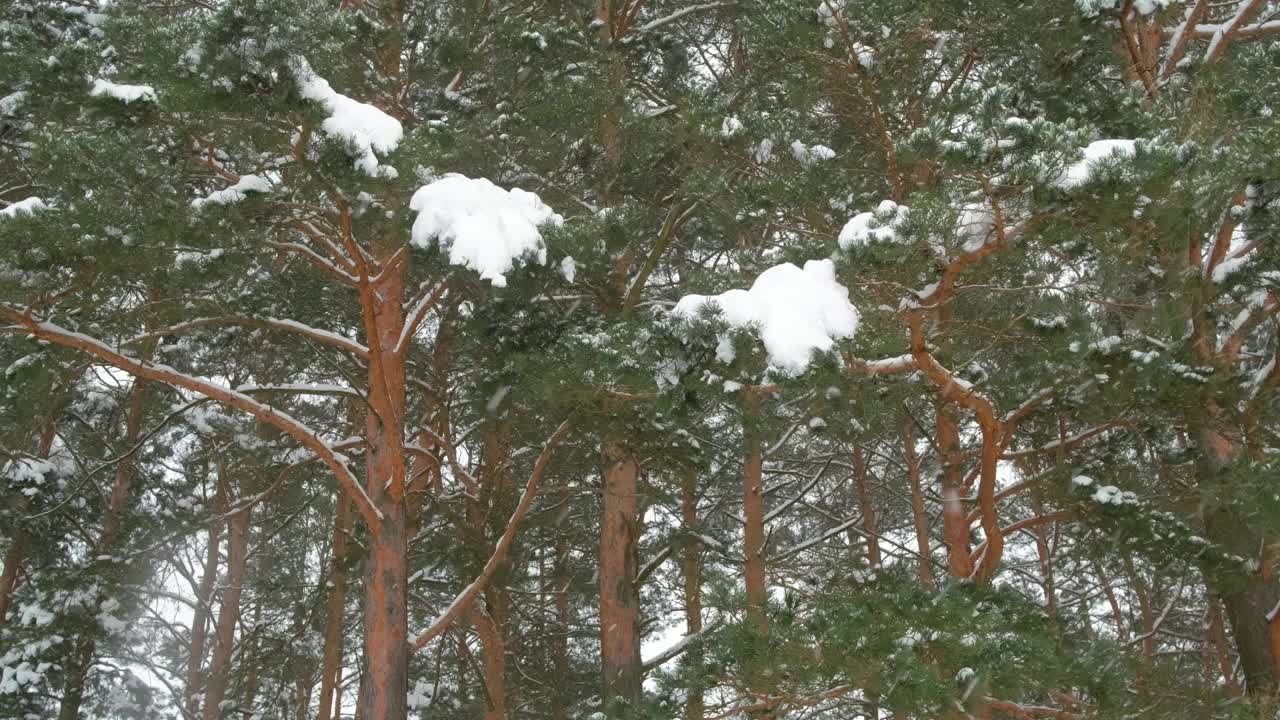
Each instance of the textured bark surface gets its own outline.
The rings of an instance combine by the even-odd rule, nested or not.
[[[949,405],[944,401],[939,401],[936,412],[937,441],[943,464],[941,487],[943,502],[943,514],[944,536],[948,553],[948,575],[953,578],[969,578],[973,569],[970,559],[969,524],[962,500],[964,495],[963,484],[963,456],[961,452],[958,429]]]
[[[383,517],[370,531],[365,581],[366,594],[364,623],[366,668],[357,709],[358,720],[404,720],[407,715],[407,666],[409,654],[407,615],[407,524],[403,435],[405,387],[404,359],[397,348],[404,321],[402,307],[404,263],[384,268],[377,281],[362,288],[361,297],[371,358],[369,366],[369,406],[366,425],[368,448],[366,463],[366,491]]]
[[[604,473],[603,510],[599,562],[600,620],[603,679],[603,697],[606,705],[619,700],[635,708],[641,702],[642,676],[640,649],[638,596],[634,585],[637,569],[637,554],[635,531],[638,520],[638,464],[631,452],[617,440],[606,439],[604,446]]]

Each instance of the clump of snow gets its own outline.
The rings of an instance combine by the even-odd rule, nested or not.
[[[1065,189],[1074,189],[1089,182],[1098,167],[1109,161],[1133,158],[1136,154],[1136,141],[1129,139],[1109,139],[1096,141],[1083,148],[1083,158],[1067,168],[1057,181],[1058,186]]]
[[[513,268],[515,260],[530,255],[535,256],[540,264],[546,262],[546,250],[538,227],[546,225],[560,226],[564,219],[544,203],[537,194],[516,188],[508,191],[485,179],[472,179],[459,174],[449,174],[420,188],[411,199],[410,208],[418,213],[412,228],[412,243],[420,247],[428,247],[437,240],[448,250],[451,263],[471,268],[498,287],[506,286],[505,274]]]
[[[1137,504],[1137,497],[1134,493],[1127,491],[1122,491],[1115,486],[1108,485],[1099,487],[1092,495],[1092,499],[1100,504],[1123,505],[1129,504],[1130,505]]]
[[[175,254],[174,263],[176,268],[181,269],[191,267],[202,268],[211,262],[218,259],[223,256],[224,252],[220,247],[207,253],[191,251],[181,251]]]
[[[720,131],[721,138],[728,140],[738,134],[743,128],[742,122],[735,116],[728,116],[723,119]]]
[[[566,256],[562,261],[560,267],[561,271],[567,282],[571,284],[574,282],[576,275],[576,260],[571,256]]]
[[[1076,0],[1076,6],[1085,17],[1093,17],[1105,10],[1114,10],[1120,6],[1120,0]],[[1143,15],[1149,15],[1159,9],[1163,9],[1169,6],[1173,0],[1135,0],[1132,7]]]
[[[772,158],[774,144],[772,138],[763,138],[757,147],[754,155],[757,163],[762,164],[767,164]]]
[[[33,196],[13,203],[7,207],[0,209],[0,218],[12,218],[22,215],[34,215],[36,212],[47,209],[49,207],[41,198]]]
[[[771,365],[786,374],[797,375],[807,370],[813,351],[829,351],[837,339],[854,336],[860,316],[849,300],[847,289],[837,282],[834,265],[830,260],[807,261],[803,269],[787,262],[762,272],[749,290],[734,289],[714,296],[690,295],[681,299],[672,311],[674,315],[690,319],[696,317],[704,306],[713,306],[730,326],[737,328],[758,328]]]
[[[1071,482],[1073,486],[1084,487],[1089,487],[1095,482],[1091,477],[1080,475],[1072,478]]]
[[[993,234],[995,225],[994,211],[988,202],[978,202],[961,205],[957,220],[956,229],[957,239],[962,240],[962,250],[968,253],[975,252],[983,247]]]
[[[909,208],[890,200],[884,200],[875,211],[858,214],[849,220],[839,234],[838,241],[840,248],[847,251],[855,247],[860,247],[876,242],[892,242],[897,240],[899,230],[909,217]]]
[[[791,146],[792,153],[795,159],[804,167],[811,167],[819,162],[828,161],[836,157],[835,151],[830,148],[823,145],[819,145],[807,146],[798,140],[794,140]]]
[[[270,183],[259,175],[243,175],[236,183],[224,189],[212,192],[205,197],[192,200],[191,204],[192,208],[200,209],[208,204],[226,205],[236,203],[245,199],[249,193],[268,193],[271,189]]]
[[[0,116],[10,116],[14,115],[16,111],[27,99],[29,93],[20,90],[1,97],[0,98]]]
[[[90,97],[108,97],[122,102],[127,105],[136,101],[158,103],[157,95],[153,87],[148,85],[139,85],[117,84],[101,78],[94,80],[90,92]]]
[[[386,154],[395,150],[403,137],[403,128],[400,122],[373,105],[359,102],[334,90],[328,81],[316,74],[304,58],[296,57],[291,65],[302,98],[318,102],[329,115],[320,126],[323,132],[346,142],[349,151],[355,158],[355,166],[371,177],[397,177],[397,172],[392,166],[380,165],[376,153]]]

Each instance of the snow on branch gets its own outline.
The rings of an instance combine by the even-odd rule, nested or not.
[[[814,351],[830,351],[836,340],[854,336],[859,323],[859,314],[849,300],[848,290],[837,281],[833,262],[829,260],[811,260],[802,269],[791,263],[783,263],[761,273],[749,290],[735,289],[714,296],[688,295],[681,299],[672,311],[673,315],[692,321],[707,307],[712,307],[732,328],[758,328],[771,365],[787,375],[800,375],[807,369]]]
[[[546,263],[546,250],[539,227],[547,225],[558,226],[564,223],[563,217],[546,205],[537,194],[516,188],[506,190],[483,178],[472,179],[459,174],[449,174],[422,187],[411,197],[410,208],[418,214],[411,231],[411,244],[425,249],[437,242],[448,252],[450,264],[471,268],[498,288],[506,285],[506,275],[518,259],[530,256],[539,264]]]
[[[710,2],[690,5],[662,17],[658,18],[634,29],[634,35],[642,35],[662,28],[692,14],[727,7],[736,6],[736,2],[723,1],[725,2]]]
[[[33,317],[30,310],[0,303],[0,313],[37,339],[84,352],[137,377],[178,387],[197,393],[224,405],[243,411],[291,436],[319,458],[333,471],[338,481],[351,496],[367,525],[374,530],[380,526],[383,516],[373,503],[342,457],[313,430],[300,421],[274,407],[262,403],[243,393],[179,371],[169,366],[150,362],[126,355],[91,337]]]
[[[158,337],[184,334],[206,327],[233,325],[232,326],[262,327],[289,332],[303,336],[317,342],[344,350],[363,360],[368,359],[368,349],[360,343],[332,332],[314,327],[289,319],[243,315],[230,315],[226,316],[195,319],[145,333],[126,340],[123,344],[130,345]]]
[[[642,661],[642,670],[648,671],[660,666],[682,654],[696,643],[701,641],[708,635],[719,629],[719,622],[711,622],[697,632],[686,635],[670,647],[653,657]]]
[[[293,59],[291,66],[302,98],[318,102],[328,115],[321,125],[321,129],[325,134],[344,140],[349,152],[355,159],[355,167],[371,177],[395,178],[398,174],[394,167],[380,164],[376,153],[387,154],[395,150],[403,137],[403,127],[399,121],[373,105],[362,103],[335,91],[328,81],[316,74],[306,59],[300,56]]]
[[[144,85],[117,84],[104,79],[99,78],[94,80],[89,95],[98,98],[103,97],[117,100],[127,105],[134,102],[157,103],[157,94],[152,86]]]

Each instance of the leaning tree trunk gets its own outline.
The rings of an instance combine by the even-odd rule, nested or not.
[[[246,506],[231,515],[228,521],[227,548],[227,586],[223,589],[215,634],[215,641],[209,669],[204,701],[203,720],[218,720],[223,717],[223,705],[228,685],[236,628],[240,620],[240,607],[247,566],[251,506]]]
[[[187,673],[185,689],[186,695],[184,704],[187,717],[193,718],[197,716],[198,706],[198,690],[203,679],[202,674],[207,634],[206,627],[212,614],[213,591],[216,582],[220,556],[219,547],[224,521],[220,516],[226,512],[226,499],[223,483],[218,482],[215,492],[215,511],[218,515],[210,524],[208,534],[205,565],[197,591],[197,602],[191,626]]]
[[[351,500],[340,490],[337,499],[329,588],[324,646],[322,657],[321,682],[317,720],[330,720],[341,669],[345,602],[346,566],[348,554],[348,540],[352,527],[352,515]]]

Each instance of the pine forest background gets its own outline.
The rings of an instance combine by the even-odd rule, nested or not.
[[[0,24],[0,719],[368,720],[1275,719],[1280,650],[1280,1],[1233,0],[3,0]]]

